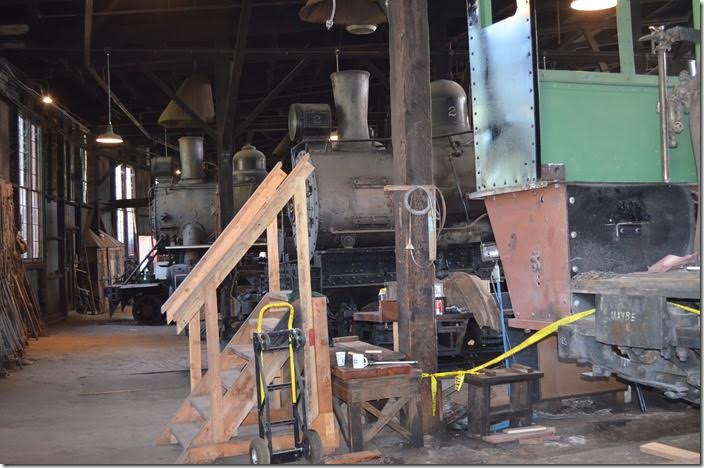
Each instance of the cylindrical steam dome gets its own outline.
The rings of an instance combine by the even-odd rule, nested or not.
[[[181,182],[193,183],[200,182],[203,178],[203,137],[182,137],[178,139],[179,145],[179,151],[181,166]]]
[[[262,152],[257,150],[255,146],[251,145],[246,145],[233,156],[233,180],[234,184],[251,182],[254,183],[259,183],[267,176],[266,165],[266,157]]]
[[[432,137],[444,135],[471,131],[468,115],[467,98],[466,94],[461,85],[452,80],[435,80],[431,84],[432,129]]]

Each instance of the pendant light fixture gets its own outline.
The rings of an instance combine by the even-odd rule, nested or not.
[[[106,132],[100,135],[96,139],[96,143],[109,144],[119,144],[123,143],[122,137],[114,132],[111,120],[111,92],[110,69],[110,53],[106,49],[107,65],[107,77],[108,99],[108,124]]]

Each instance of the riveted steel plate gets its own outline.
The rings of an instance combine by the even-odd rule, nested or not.
[[[515,318],[509,321],[509,325],[516,328],[539,329],[545,325],[569,314],[569,266],[568,259],[567,190],[565,184],[551,184],[541,188],[489,196],[485,200],[510,295]]]
[[[538,125],[537,72],[533,36],[533,23],[530,0],[517,0],[515,15],[484,28],[480,25],[477,1],[471,1],[468,18],[469,57],[472,99],[471,103],[474,132],[477,192],[503,187],[527,185],[536,182],[540,176],[539,138]]]

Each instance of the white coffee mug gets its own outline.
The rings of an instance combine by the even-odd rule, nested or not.
[[[338,367],[344,367],[346,362],[346,353],[345,351],[335,352],[337,364]]]
[[[368,359],[362,354],[358,354],[354,353],[353,355],[352,353],[353,363],[353,368],[357,368],[357,369],[366,367],[369,363]]]

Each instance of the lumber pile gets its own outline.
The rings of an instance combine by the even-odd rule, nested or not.
[[[10,370],[21,367],[29,337],[36,338],[46,335],[46,325],[40,313],[37,299],[27,280],[22,262],[20,249],[24,243],[19,240],[14,217],[13,189],[10,183],[0,180],[0,377]]]

